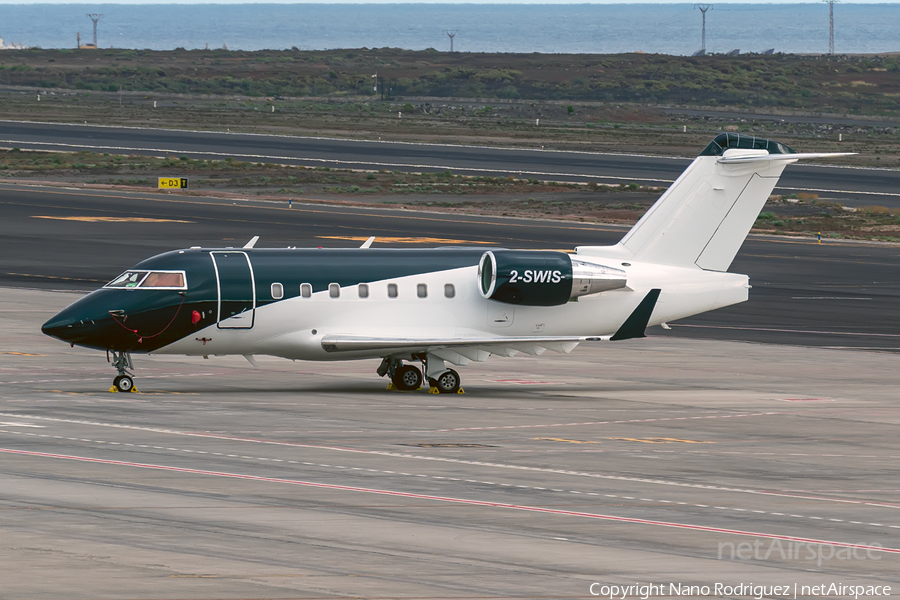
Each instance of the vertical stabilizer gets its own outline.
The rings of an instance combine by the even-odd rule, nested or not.
[[[755,137],[736,134],[721,134],[702,152],[615,247],[605,249],[586,247],[578,248],[580,254],[609,255],[644,262],[677,266],[696,266],[706,270],[726,271],[737,253],[786,166],[801,159],[844,155],[840,154],[798,154],[783,144]]]

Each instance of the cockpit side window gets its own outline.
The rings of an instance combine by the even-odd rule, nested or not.
[[[148,274],[146,271],[127,271],[110,282],[104,287],[111,288],[134,288],[138,286]]]
[[[140,285],[141,288],[174,288],[181,289],[185,288],[185,278],[183,272],[150,272]]]

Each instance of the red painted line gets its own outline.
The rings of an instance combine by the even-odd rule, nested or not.
[[[900,554],[900,549],[774,534],[644,519],[632,518],[601,514],[477,500],[350,486],[314,482],[281,478],[277,478],[141,463],[0,448],[0,453],[78,461],[83,462],[193,474],[255,481],[303,486],[324,489],[355,492],[485,507],[588,518],[623,523],[649,525],[687,530],[772,539],[804,543],[870,550],[896,554]]]

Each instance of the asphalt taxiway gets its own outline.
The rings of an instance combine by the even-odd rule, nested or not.
[[[578,152],[480,146],[373,141],[279,135],[252,134],[12,121],[0,121],[0,145],[25,149],[106,152],[118,154],[165,155],[186,155],[197,158],[220,159],[230,157],[248,161],[361,169],[434,172],[450,169],[459,174],[499,176],[515,176],[564,181],[591,181],[614,184],[635,182],[650,185],[666,185],[676,179],[694,158],[659,156],[652,153],[630,154]],[[775,193],[810,192],[850,206],[880,205],[900,208],[900,169],[863,169],[833,166],[823,162],[790,166],[781,179]],[[815,151],[815,140],[809,140],[809,147],[797,148],[799,152]]]
[[[237,358],[136,357],[138,394],[107,393],[112,372],[101,353],[72,348],[39,334],[39,325],[77,294],[2,287],[0,294],[0,560],[3,598],[560,598],[590,598],[590,586],[644,584],[681,585],[863,585],[900,587],[900,493],[896,356],[889,354],[660,337],[579,347],[570,355],[494,359],[462,369],[467,395],[386,392],[372,361],[344,364],[297,363],[260,357],[258,369]]]
[[[593,224],[475,216],[362,207],[293,203],[231,200],[164,194],[1,185],[0,190],[0,285],[57,289],[93,290],[145,258],[168,250],[199,245],[210,247],[241,246],[256,234],[261,236],[258,247],[353,247],[375,234],[376,245],[400,247],[453,245],[570,250],[579,245],[615,244],[627,229]],[[749,302],[674,323],[667,335],[818,346],[866,348],[895,351],[900,349],[900,319],[896,318],[900,294],[900,245],[857,243],[751,236],[729,270],[749,275],[752,286]]]

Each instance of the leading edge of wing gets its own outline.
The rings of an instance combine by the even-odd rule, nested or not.
[[[322,348],[327,352],[366,351],[375,350],[403,350],[407,349],[418,350],[460,347],[482,347],[533,344],[537,345],[546,344],[575,343],[590,341],[609,341],[611,336],[574,336],[552,337],[537,336],[505,337],[455,337],[451,338],[411,337],[371,337],[334,334],[324,336],[321,341]]]

